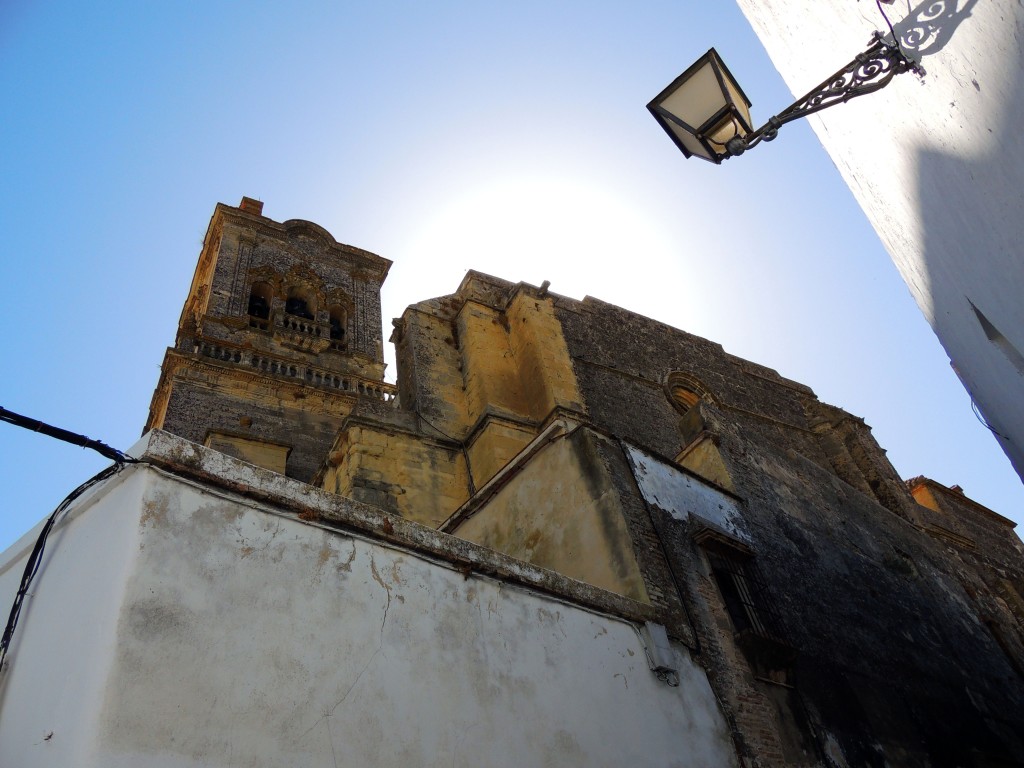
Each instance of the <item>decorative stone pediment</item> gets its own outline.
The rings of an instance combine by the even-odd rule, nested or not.
[[[338,244],[334,237],[324,228],[310,221],[297,219],[292,219],[283,223],[290,240],[296,240],[305,239],[314,241],[317,245],[327,248],[336,247]]]

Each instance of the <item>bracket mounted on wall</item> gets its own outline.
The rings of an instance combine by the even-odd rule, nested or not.
[[[911,71],[921,77],[926,73],[922,66],[904,53],[898,43],[889,43],[876,31],[867,49],[806,94],[755,130],[752,126],[750,111],[751,103],[713,47],[675,80],[647,105],[649,111],[687,158],[695,156],[717,164],[728,158],[740,155],[761,142],[776,139],[780,126],[827,108],[882,89],[898,74]]]

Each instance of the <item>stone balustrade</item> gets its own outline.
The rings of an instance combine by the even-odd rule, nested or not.
[[[216,360],[248,366],[263,373],[297,379],[311,386],[342,391],[373,398],[388,403],[395,402],[396,389],[393,385],[383,382],[371,382],[310,366],[284,361],[249,350],[242,349],[227,345],[201,340],[195,343],[194,350],[196,354]]]
[[[324,328],[313,320],[290,314],[282,313],[277,316],[279,326],[290,332],[303,334],[318,337],[324,335]]]

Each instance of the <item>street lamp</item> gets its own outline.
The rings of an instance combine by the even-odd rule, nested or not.
[[[924,76],[924,69],[902,52],[897,44],[886,43],[876,31],[869,47],[852,61],[756,130],[751,128],[750,103],[714,48],[710,50],[674,81],[646,106],[686,157],[696,156],[717,164],[730,157],[737,156],[761,142],[774,140],[781,125],[834,105],[883,88],[898,74],[909,71]]]

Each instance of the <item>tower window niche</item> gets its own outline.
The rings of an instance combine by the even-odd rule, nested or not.
[[[683,386],[679,385],[672,387],[671,393],[673,401],[678,410],[685,414],[687,412],[701,400],[700,396],[693,391]]]
[[[264,331],[269,329],[269,322],[272,292],[270,286],[266,283],[260,282],[253,285],[250,293],[247,312],[249,317],[249,326]]]
[[[345,336],[346,332],[347,316],[345,312],[341,307],[333,306],[329,312],[330,334],[331,348],[341,351],[346,350],[346,343]]]
[[[676,371],[669,374],[666,380],[665,386],[669,397],[676,409],[684,415],[688,412],[702,400],[714,401],[707,388],[695,377],[685,372]]]
[[[306,293],[299,289],[291,289],[286,300],[285,309],[285,313],[308,320],[313,320],[314,316],[315,306],[310,297]]]
[[[696,407],[702,401],[714,403],[714,399],[706,387],[692,375],[684,372],[677,371],[669,374],[665,383],[666,394],[674,407],[682,416],[679,422],[679,428],[682,435],[684,445],[689,443],[706,429],[700,409]]]

